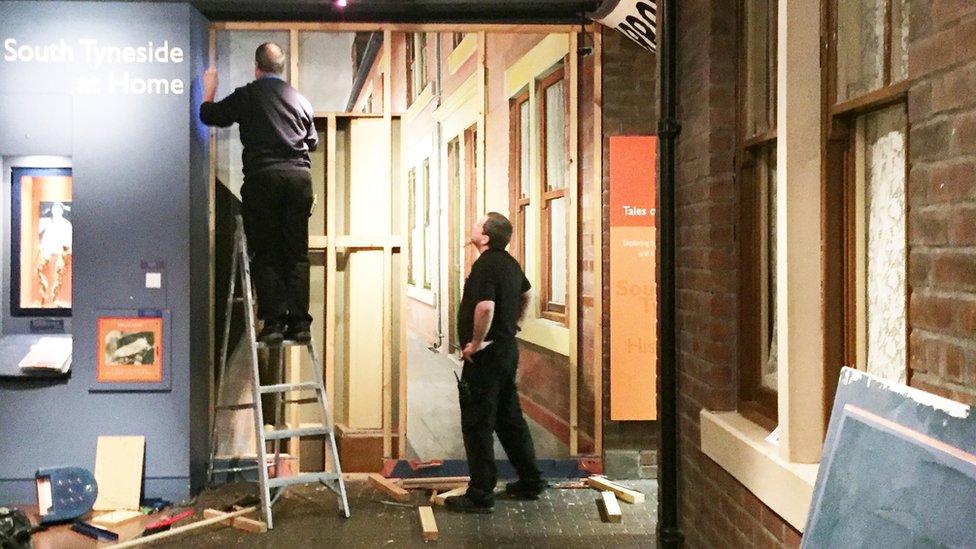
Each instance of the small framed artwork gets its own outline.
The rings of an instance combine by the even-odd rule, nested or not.
[[[168,391],[171,387],[171,369],[168,363],[169,331],[169,312],[164,310],[120,310],[116,311],[101,311],[97,321],[96,359],[96,380],[92,391]]]
[[[11,315],[19,317],[41,316],[46,317],[69,317],[71,313],[73,247],[72,242],[72,177],[70,168],[39,168],[13,167],[11,173]]]

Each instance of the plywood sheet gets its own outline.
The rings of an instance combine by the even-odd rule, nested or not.
[[[138,510],[140,502],[145,444],[145,436],[100,436],[97,441],[96,458],[94,475],[98,486],[98,495],[94,505],[95,511],[108,511],[121,509]]]

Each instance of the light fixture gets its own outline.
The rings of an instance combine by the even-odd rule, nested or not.
[[[347,6],[347,0],[336,0],[335,3],[336,7],[341,8],[343,8]]]

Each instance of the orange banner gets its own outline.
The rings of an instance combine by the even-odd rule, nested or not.
[[[656,405],[657,346],[656,335],[656,212],[655,207],[657,138],[652,136],[618,136],[610,138],[609,148],[610,166],[610,384],[610,415],[612,420],[657,420]]]

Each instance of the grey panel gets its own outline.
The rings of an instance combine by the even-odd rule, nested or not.
[[[191,352],[191,334],[205,314],[206,303],[190,291],[205,259],[190,243],[199,238],[208,207],[199,190],[207,184],[201,167],[206,157],[205,140],[194,132],[191,116],[199,90],[191,71],[198,71],[207,46],[200,37],[206,23],[185,4],[46,2],[5,2],[0,20],[0,36],[30,37],[32,45],[64,41],[77,46],[79,39],[95,37],[104,45],[135,46],[165,41],[184,52],[186,62],[93,67],[79,46],[74,63],[3,63],[0,72],[0,100],[26,106],[20,95],[33,93],[57,115],[45,114],[50,140],[3,138],[0,143],[12,146],[17,154],[66,154],[72,157],[74,196],[73,362],[71,379],[62,385],[0,381],[0,456],[0,481],[19,480],[17,491],[28,485],[37,467],[60,465],[93,467],[97,435],[146,435],[146,495],[186,496],[190,483],[190,434],[207,414],[204,400],[190,386],[201,383],[208,366]],[[96,321],[100,310],[115,308],[167,308],[171,311],[169,363],[172,373],[172,391],[163,393],[89,393],[95,378]],[[120,82],[127,78],[162,78],[184,80],[188,89],[181,95],[121,94]],[[142,262],[164,262],[164,290],[146,290]],[[77,94],[77,77],[98,76],[117,93]],[[4,117],[37,117],[37,108],[5,108]],[[0,148],[0,155],[14,154]],[[199,435],[194,450],[199,452]]]

